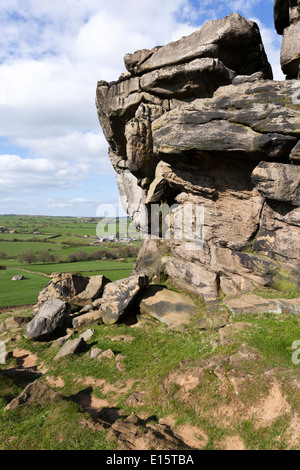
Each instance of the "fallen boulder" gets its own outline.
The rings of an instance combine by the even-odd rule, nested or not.
[[[26,278],[22,275],[17,275],[12,277],[12,281],[16,281],[25,280]]]
[[[129,311],[133,303],[136,298],[148,284],[148,276],[144,275],[133,275],[133,276],[110,283],[105,287],[103,295],[103,301],[101,305],[102,317],[103,322],[107,324],[113,324],[119,321],[125,317]]]
[[[20,395],[12,400],[6,407],[5,410],[11,410],[16,408],[21,405],[26,404],[40,404],[51,403],[60,399],[61,399],[61,395],[53,390],[46,384],[37,379],[33,382],[27,385],[26,387]]]
[[[68,356],[80,351],[86,344],[86,343],[83,337],[79,337],[79,338],[72,340],[68,340],[61,348],[54,358],[54,360],[57,360],[63,357]]]
[[[43,303],[38,312],[35,316],[30,322],[25,329],[24,333],[24,337],[28,339],[36,340],[41,339],[53,333],[56,329],[56,328],[62,324],[63,320],[67,318],[70,312],[70,308],[69,304],[59,299],[51,298]]]
[[[37,305],[33,307],[32,314],[35,315],[46,300],[51,299],[59,299],[66,302],[70,302],[73,298],[78,295],[85,290],[88,285],[90,281],[90,278],[70,273],[52,273],[51,276],[51,280],[41,292],[40,292]]]
[[[84,314],[77,316],[73,318],[72,323],[73,328],[78,328],[82,326],[87,325],[94,323],[102,323],[102,310],[93,310]]]
[[[244,295],[239,298],[235,299],[227,300],[225,303],[226,305],[233,314],[248,314],[268,313],[281,314],[281,309],[279,306],[277,301],[272,299],[265,299],[256,295],[252,294],[250,295]]]
[[[279,298],[277,301],[282,311],[282,313],[290,313],[298,315],[300,315],[300,298],[288,299]]]
[[[97,276],[93,276],[89,278],[89,281],[85,289],[77,295],[71,299],[71,305],[83,306],[83,307],[87,304],[91,304],[102,296],[104,289],[107,284],[111,282],[109,279],[102,275]]]
[[[156,318],[167,325],[178,325],[188,323],[194,314],[195,315],[198,311],[197,307],[190,297],[184,295],[167,289],[161,286],[155,285],[151,285],[146,290],[143,295],[140,305],[141,312],[146,313]]]

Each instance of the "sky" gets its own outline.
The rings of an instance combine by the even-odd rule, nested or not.
[[[101,214],[101,207],[105,205],[118,206],[119,195],[113,170],[108,157],[108,146],[98,121],[95,102],[97,80],[115,81],[125,70],[123,58],[126,53],[165,44],[187,35],[198,29],[209,19],[219,19],[235,11],[259,24],[265,48],[276,79],[283,80],[279,62],[282,37],[277,35],[273,23],[273,0],[52,0],[0,0],[0,214],[60,215],[93,217]]]

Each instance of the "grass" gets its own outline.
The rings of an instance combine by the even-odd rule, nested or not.
[[[30,407],[30,413],[28,413],[28,407],[21,407],[15,410],[9,411],[9,419],[7,419],[7,413],[3,409],[13,396],[21,392],[22,387],[16,385],[14,381],[0,374],[0,433],[1,437],[0,448],[2,450],[24,449],[29,450],[83,450],[87,449],[94,450],[108,450],[108,444],[105,438],[108,432],[89,429],[83,425],[84,419],[84,415],[81,413],[78,405],[68,400],[61,400],[51,404],[42,406],[37,404]]]
[[[21,269],[26,269],[26,271],[33,271],[48,274],[55,272],[74,272],[79,273],[85,276],[93,276],[102,274],[112,281],[124,278],[129,277],[132,271],[133,265],[133,261],[126,262],[110,261],[88,261],[83,262],[42,265],[44,264],[26,266],[22,266],[19,270],[14,268],[4,270],[0,270],[0,307],[32,304],[37,302],[39,292],[46,286],[50,279],[39,274],[30,273],[22,271]],[[12,277],[16,275],[24,275],[26,280],[18,281],[11,281]]]
[[[17,270],[7,270],[3,271],[0,271],[0,306],[16,306],[20,305],[33,304],[37,302],[38,294],[46,285],[50,281],[46,277],[35,274],[23,273]],[[12,277],[21,274],[25,275],[25,280],[19,281],[11,281]]]
[[[300,336],[299,318],[288,315],[244,315],[240,318],[234,316],[233,321],[250,321],[253,327],[237,334],[235,344],[228,346],[215,345],[219,333],[214,330],[201,332],[194,327],[188,327],[184,332],[170,330],[156,320],[150,321],[144,320],[143,327],[129,328],[125,325],[93,325],[94,332],[86,351],[54,362],[53,359],[59,349],[50,342],[34,342],[21,337],[16,341],[8,342],[8,349],[16,347],[34,352],[47,371],[40,380],[45,381],[47,376],[64,378],[64,385],[59,391],[65,398],[54,405],[24,405],[6,413],[3,409],[22,389],[18,380],[11,381],[4,372],[9,368],[15,367],[15,359],[9,359],[0,374],[0,449],[97,449],[102,450],[115,448],[115,444],[106,440],[107,432],[93,427],[93,420],[71,401],[76,394],[91,393],[97,398],[106,399],[125,416],[134,412],[145,416],[154,416],[158,419],[169,416],[174,418],[177,426],[188,424],[199,427],[208,436],[204,449],[219,449],[224,438],[238,434],[248,449],[285,449],[289,446],[285,432],[289,423],[289,415],[282,415],[268,426],[257,427],[251,419],[240,419],[228,426],[214,417],[214,412],[232,399],[241,400],[242,406],[251,407],[270,390],[270,381],[263,371],[268,370],[280,381],[294,411],[298,410],[300,403],[289,381],[299,378],[299,368],[291,362],[291,343]],[[181,386],[174,383],[167,389],[162,385],[170,373],[199,365],[201,360],[220,354],[224,357],[223,369],[229,373],[233,368],[226,361],[226,357],[238,351],[242,343],[257,350],[262,355],[260,360],[247,363],[246,373],[256,376],[257,380],[248,384],[245,393],[241,393],[238,399],[231,389],[220,392],[220,381],[210,369],[206,370],[198,386],[190,392],[188,401],[180,399]],[[116,371],[115,361],[106,359],[100,363],[90,357],[89,352],[92,347],[112,349],[114,353],[125,355],[125,372]],[[87,387],[79,380],[90,377],[116,386],[118,391],[131,379],[134,385],[125,392],[105,392],[97,386]],[[143,391],[145,398],[144,403],[137,409],[128,403],[127,398],[135,391]],[[118,342],[111,339],[120,334],[131,335],[134,339],[130,342]],[[76,338],[85,328],[74,334]]]
[[[28,350],[37,355],[47,372],[40,380],[45,381],[47,376],[64,378],[64,385],[59,391],[65,398],[54,405],[24,405],[7,413],[2,410],[22,389],[18,380],[10,381],[4,371],[15,366],[15,359],[9,359],[0,374],[0,449],[100,449],[114,449],[116,444],[106,441],[107,433],[92,426],[93,422],[72,400],[75,394],[91,393],[97,398],[106,399],[125,416],[132,413],[159,418],[172,416],[178,426],[187,424],[198,427],[208,436],[204,449],[219,449],[224,438],[238,434],[248,449],[285,449],[289,447],[285,431],[288,427],[290,416],[282,415],[268,426],[257,427],[252,419],[241,419],[228,426],[214,417],[214,412],[232,399],[241,401],[242,406],[251,407],[269,391],[270,383],[264,371],[269,369],[281,384],[295,412],[300,405],[290,381],[299,378],[299,368],[291,362],[291,342],[300,336],[299,319],[290,315],[274,316],[268,315],[246,316],[239,318],[235,316],[233,321],[247,321],[253,323],[253,328],[237,333],[235,344],[228,346],[215,346],[218,332],[213,330],[201,332],[195,328],[189,327],[183,332],[170,330],[158,321],[145,322],[141,328],[129,328],[125,325],[93,325],[94,334],[86,351],[54,362],[53,359],[59,348],[50,342],[32,342],[22,337],[8,344],[8,348],[19,348]],[[237,398],[231,389],[220,392],[220,381],[210,369],[206,370],[198,386],[190,392],[187,401],[180,398],[181,386],[174,384],[167,389],[162,385],[170,373],[199,365],[200,361],[213,355],[223,355],[225,371],[229,372],[233,369],[226,361],[226,357],[238,351],[242,343],[256,349],[262,355],[261,360],[247,363],[246,373],[256,376],[257,380],[248,384],[245,392]],[[113,350],[115,354],[123,354],[126,358],[124,362],[125,373],[116,370],[115,361],[106,359],[100,363],[90,357],[89,352],[92,347]],[[134,381],[133,387],[125,392],[105,392],[97,386],[87,387],[79,380],[91,376],[121,389],[130,380]],[[137,409],[126,400],[135,391],[142,391],[145,395],[144,404]],[[111,339],[120,334],[128,334],[134,338],[132,342],[118,342]],[[75,338],[85,329],[75,333]]]
[[[0,233],[0,252],[6,253],[7,258],[0,261],[0,265],[6,266],[6,270],[0,271],[0,307],[22,305],[36,302],[40,291],[48,282],[47,278],[35,273],[43,273],[49,275],[54,272],[72,272],[81,273],[86,276],[91,276],[103,274],[112,281],[130,276],[135,260],[130,258],[122,262],[116,261],[86,261],[66,263],[68,256],[80,251],[85,251],[89,256],[96,251],[103,250],[116,252],[122,244],[109,242],[104,242],[95,246],[88,245],[97,241],[92,237],[96,236],[96,228],[101,219],[94,218],[56,217],[30,216],[18,216],[0,215],[0,226],[8,230],[15,230],[17,233]],[[41,263],[31,264],[19,262],[19,254],[31,252],[37,254],[43,251],[48,251],[52,255],[59,255],[58,263],[45,264]],[[24,274],[23,270],[29,271],[33,273],[26,273],[24,281],[16,282],[10,281],[15,274]],[[128,219],[123,217],[118,225],[121,233],[127,230]],[[107,222],[108,233],[112,234],[116,225],[115,220],[111,219]],[[132,242],[132,246],[140,246],[140,241]],[[34,232],[41,232],[35,236]],[[83,238],[86,234],[90,238]],[[103,223],[102,230],[106,229]]]

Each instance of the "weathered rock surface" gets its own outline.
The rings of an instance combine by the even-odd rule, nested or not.
[[[270,200],[286,202],[294,206],[300,206],[300,166],[290,165],[278,163],[261,162],[254,170],[252,174],[252,180],[258,190],[263,196],[265,198]]]
[[[234,13],[219,21],[208,22],[200,31],[162,47],[126,55],[125,63],[130,74],[120,78],[118,82],[98,82],[96,101],[100,122],[110,147],[110,158],[116,171],[123,207],[141,230],[143,242],[134,270],[134,274],[146,274],[151,278],[171,278],[175,285],[211,301],[223,295],[232,298],[261,286],[284,287],[300,287],[299,252],[300,227],[299,204],[299,173],[298,169],[300,136],[300,80],[272,81],[270,71],[257,26]],[[279,29],[286,26],[286,16],[279,15],[278,2],[276,23]],[[154,218],[156,207],[161,209],[161,215]],[[292,24],[298,24],[293,16]]]
[[[16,281],[25,280],[25,277],[22,275],[17,275],[12,277],[12,281]]]
[[[140,294],[144,288],[146,288],[148,284],[148,277],[145,275],[133,275],[133,276],[110,283],[104,288],[103,301],[101,305],[102,317],[103,322],[107,324],[113,324],[125,317],[132,305],[138,294]]]
[[[37,305],[33,308],[32,312],[34,316],[39,310],[42,304],[49,299],[60,299],[63,301],[70,303],[72,298],[84,291],[89,283],[90,279],[89,277],[86,277],[69,273],[52,273],[51,276],[51,280],[44,289],[40,292]]]
[[[283,72],[290,78],[299,78],[300,54],[300,7],[299,0],[275,0],[274,5],[274,16],[275,26],[278,34],[283,35],[283,39],[281,53],[281,64]]]
[[[82,326],[91,324],[96,322],[98,323],[102,323],[102,310],[94,310],[90,311],[85,314],[80,315],[73,318],[72,323],[73,328],[78,328]]]
[[[128,71],[134,74],[140,74],[167,66],[190,61],[197,58],[206,57],[218,58],[229,68],[239,74],[251,75],[252,73],[262,70],[265,74],[265,78],[272,78],[272,74],[271,69],[264,52],[261,38],[258,26],[253,22],[247,20],[236,13],[234,13],[218,21],[213,20],[208,22],[198,31],[189,36],[153,51],[148,51],[149,57],[141,56],[140,52],[126,55],[125,62]],[[247,59],[247,56],[251,56],[252,60]]]
[[[94,301],[102,296],[104,289],[105,285],[112,281],[102,275],[97,276],[93,276],[89,278],[89,281],[85,289],[76,296],[72,297],[71,301],[72,305],[83,306]]]
[[[117,442],[118,450],[150,450],[154,449],[161,450],[171,449],[176,450],[190,448],[182,439],[172,431],[171,427],[166,424],[159,423],[143,420],[137,416],[132,414],[126,418],[117,420],[112,424],[107,439]]]
[[[38,312],[25,329],[24,336],[29,339],[36,340],[41,339],[44,337],[48,336],[55,331],[58,326],[67,318],[70,312],[70,308],[68,303],[64,302],[60,299],[50,298],[43,303]]]
[[[20,328],[30,321],[30,318],[26,317],[18,316],[12,316],[0,323],[0,333],[2,333],[8,330],[18,329]]]
[[[86,343],[83,337],[79,337],[79,338],[73,340],[69,340],[65,343],[63,345],[59,351],[54,358],[54,360],[57,360],[63,357],[65,357],[73,354],[80,351],[86,344]]]
[[[26,387],[20,395],[12,400],[6,407],[5,410],[11,410],[16,408],[21,405],[26,404],[35,404],[37,403],[42,404],[51,403],[61,399],[61,395],[53,390],[45,383],[41,382],[38,379],[33,382],[27,385]]]
[[[185,324],[189,322],[192,316],[198,312],[198,309],[192,300],[188,297],[162,287],[153,285],[148,287],[144,293],[140,304],[141,312],[149,314],[153,316],[162,322],[168,325],[174,325]]]
[[[276,300],[269,299],[265,299],[259,296],[251,294],[253,295],[245,295],[238,299],[233,299],[226,301],[226,306],[230,309],[232,313],[236,314],[240,314],[270,313],[281,313],[281,309],[278,304]]]

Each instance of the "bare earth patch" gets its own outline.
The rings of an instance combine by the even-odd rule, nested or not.
[[[52,387],[57,388],[61,388],[65,386],[65,383],[62,377],[58,376],[59,377],[47,376],[46,379],[48,384]]]
[[[300,445],[300,417],[298,413],[295,413],[292,418],[290,422],[290,424],[286,432],[289,438],[290,446],[299,449]]]
[[[287,400],[287,397],[283,393],[281,388],[277,380],[274,380],[270,391],[267,397],[262,400],[258,405],[250,408],[249,413],[249,417],[254,417],[258,422],[256,423],[258,427],[266,426],[271,424],[281,415],[290,413],[291,407]]]
[[[168,416],[159,420],[159,424],[163,424],[168,426],[173,429],[174,434],[178,437],[184,442],[185,442],[188,447],[195,449],[201,449],[205,446],[208,441],[207,435],[199,428],[195,426],[188,424],[182,425],[178,427],[175,427],[175,420],[172,416]]]
[[[245,450],[245,447],[243,442],[240,438],[239,436],[228,436],[221,442],[220,447],[225,450]]]
[[[118,396],[126,393],[131,390],[132,386],[137,382],[133,379],[129,379],[126,383],[122,382],[118,382],[114,385],[108,383],[103,379],[96,379],[90,376],[86,376],[88,377],[81,378],[77,380],[77,383],[81,383],[82,385],[89,386],[93,386],[101,389],[101,392],[106,395],[112,392]]]
[[[46,373],[48,369],[46,369],[43,361],[40,361],[38,357],[33,353],[28,350],[16,348],[11,352],[12,356],[12,357],[16,359],[17,367],[19,369],[26,369],[34,371],[38,371],[42,373],[42,374]],[[15,367],[11,366],[10,369],[11,369]]]

